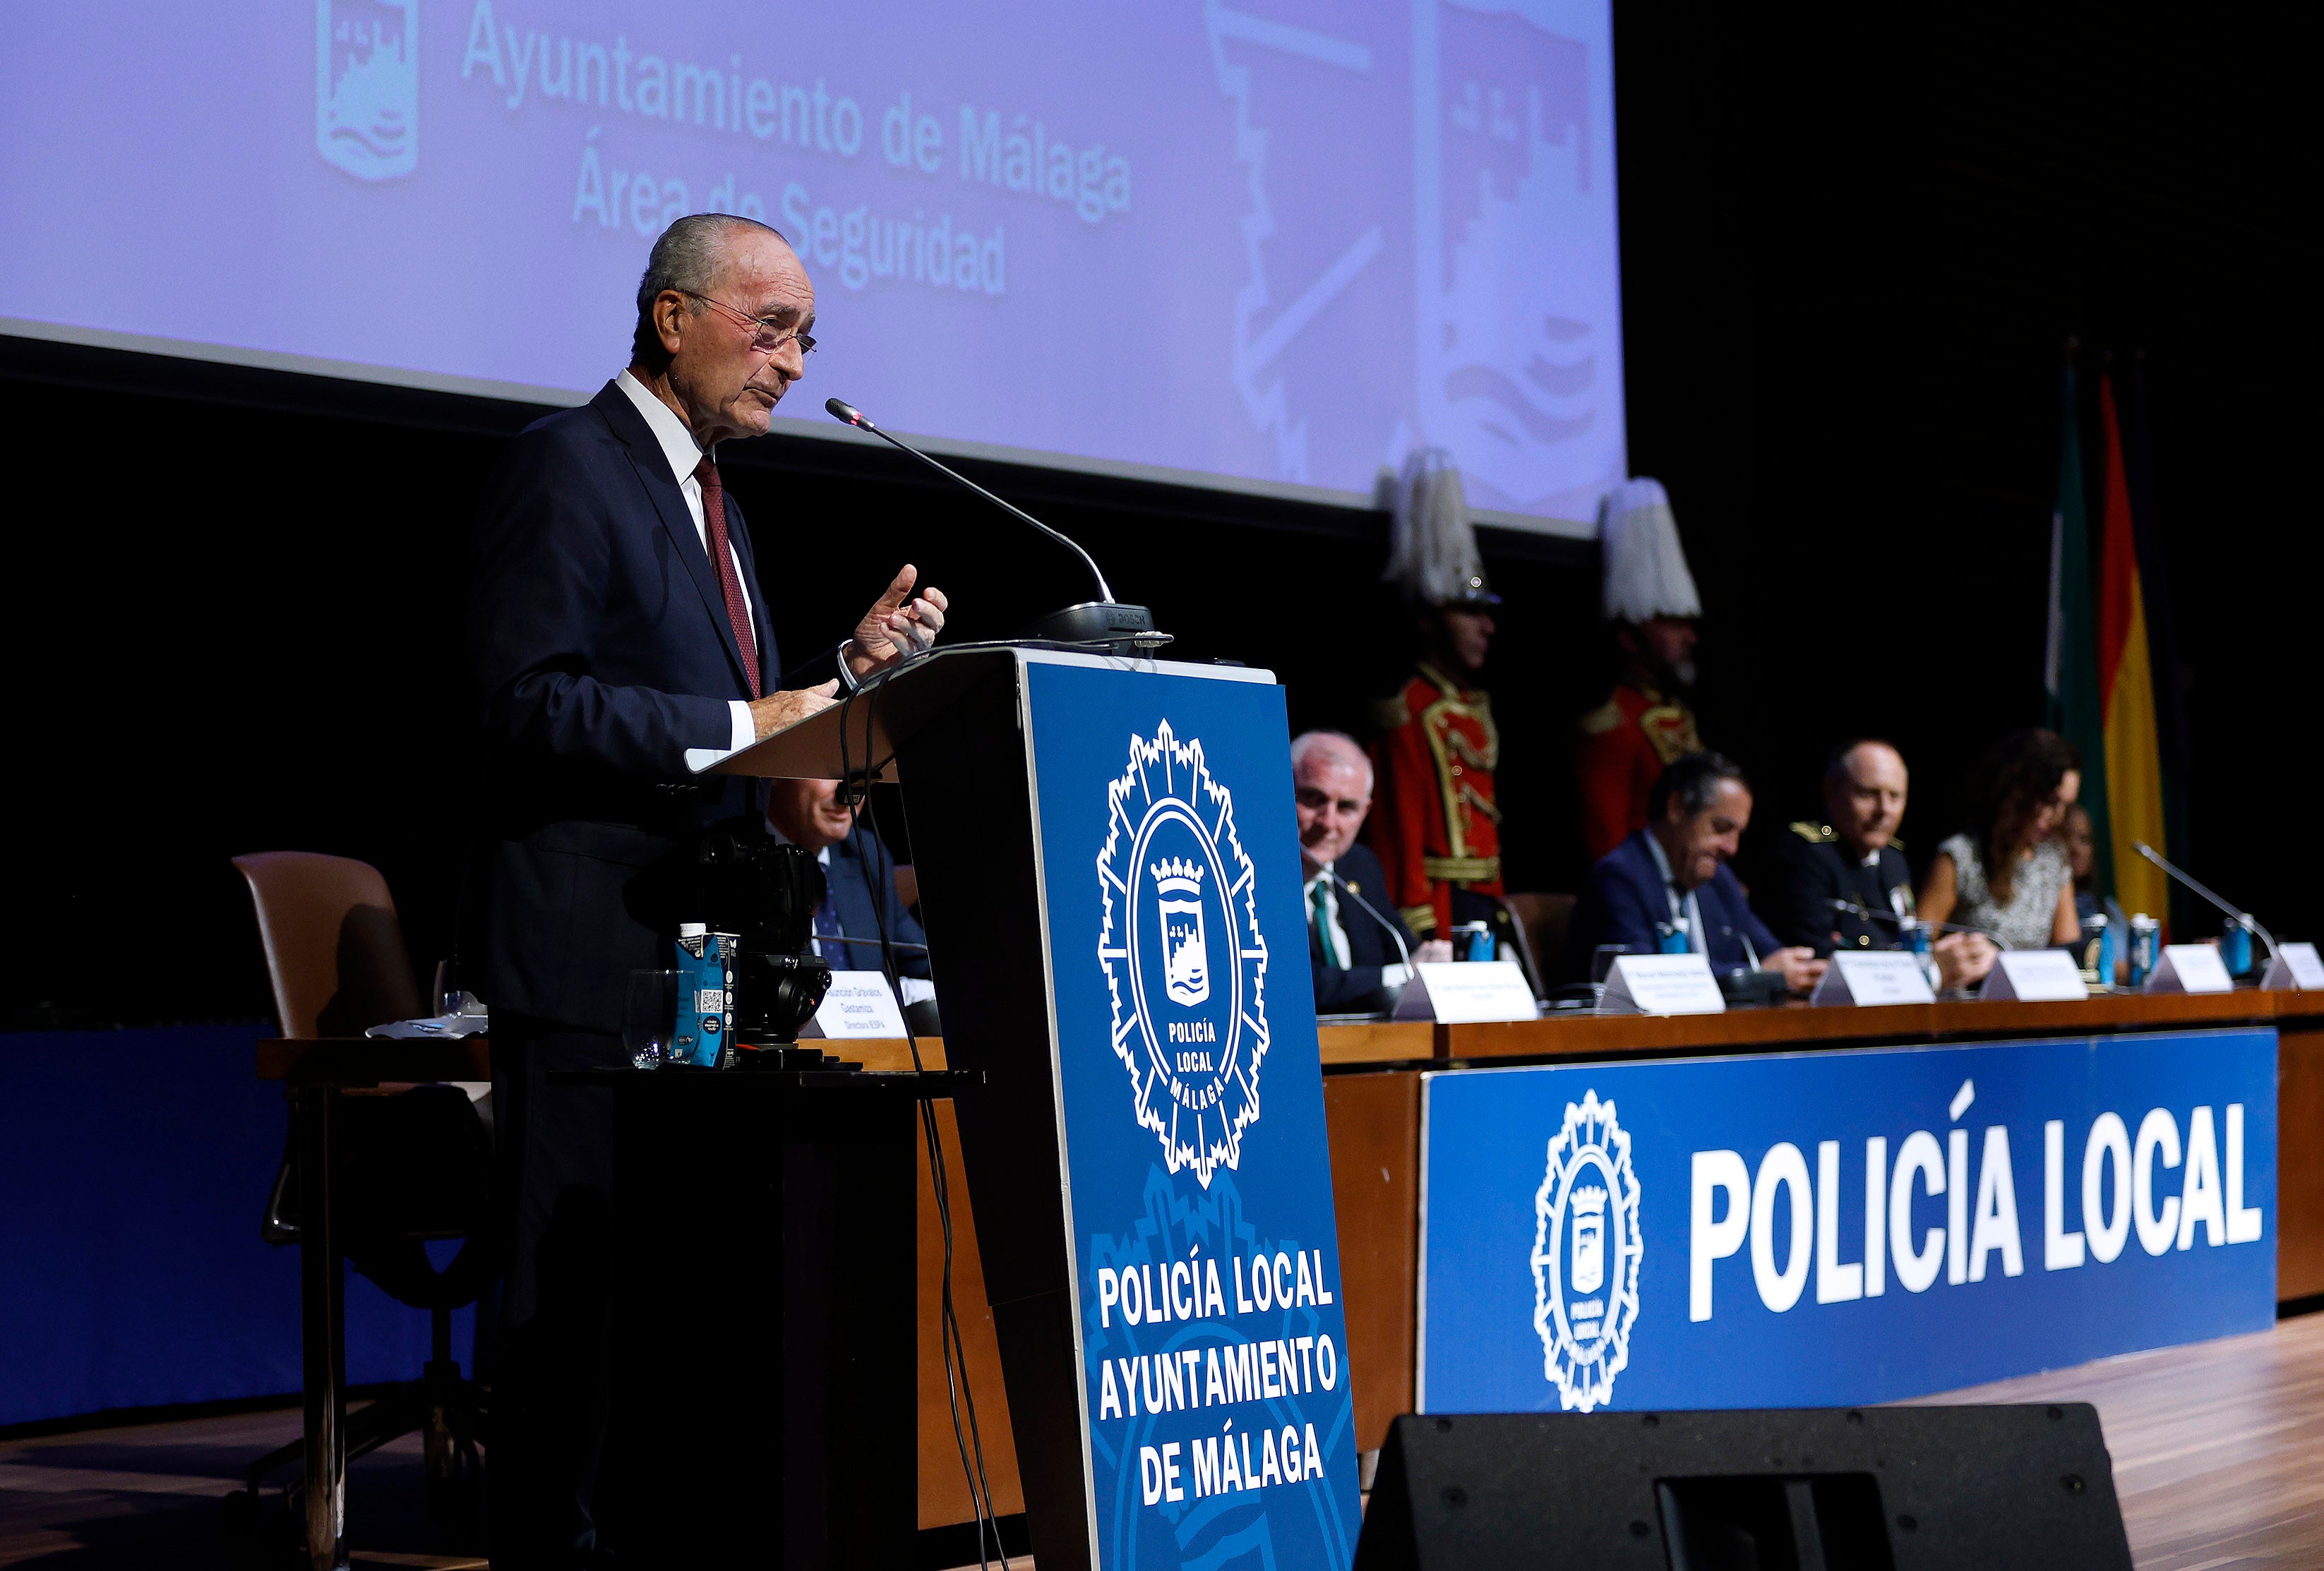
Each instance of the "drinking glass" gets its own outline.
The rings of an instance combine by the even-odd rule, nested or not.
[[[678,973],[673,969],[640,969],[630,971],[623,1017],[622,1038],[634,1068],[656,1069],[669,1061],[669,1046],[677,1013]]]

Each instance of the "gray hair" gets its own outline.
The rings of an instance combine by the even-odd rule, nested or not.
[[[1335,730],[1315,730],[1302,733],[1290,743],[1290,757],[1296,776],[1305,759],[1322,749],[1344,749],[1362,768],[1367,780],[1368,795],[1372,783],[1373,767],[1361,747],[1348,734]]]
[[[637,292],[637,318],[633,331],[632,363],[659,372],[669,361],[654,321],[653,304],[661,292],[674,290],[690,295],[706,294],[726,256],[726,243],[735,229],[756,230],[784,239],[779,231],[756,220],[732,214],[708,213],[683,216],[671,224],[656,241]],[[689,315],[700,315],[705,308],[699,299],[689,301]]]

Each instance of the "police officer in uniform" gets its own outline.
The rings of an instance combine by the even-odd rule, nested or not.
[[[1775,930],[1785,943],[1811,947],[1821,957],[1839,949],[1888,950],[1904,947],[1903,920],[1914,911],[1914,896],[1902,841],[1894,837],[1905,810],[1910,778],[1899,752],[1885,741],[1868,739],[1848,743],[1831,755],[1822,786],[1829,822],[1795,822],[1779,842],[1776,887],[1769,905]],[[1932,946],[1948,987],[1966,987],[1980,981],[1992,962],[1993,945],[1979,933],[1948,933]],[[1836,901],[1862,909],[1840,910]]]

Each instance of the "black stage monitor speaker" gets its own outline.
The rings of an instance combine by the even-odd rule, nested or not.
[[[2077,1404],[1627,1413],[1401,1416],[1389,1429],[1355,1557],[1354,1571],[1514,1571],[1562,1566],[1659,1571],[1917,1571],[1926,1568],[2130,1571],[2132,1562],[2096,1409]]]

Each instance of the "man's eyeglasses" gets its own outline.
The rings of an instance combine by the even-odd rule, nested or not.
[[[813,353],[816,346],[816,339],[807,332],[784,329],[772,317],[758,318],[700,292],[682,289],[676,291],[721,309],[755,331],[751,347],[757,353],[771,354],[795,340],[803,356]]]

